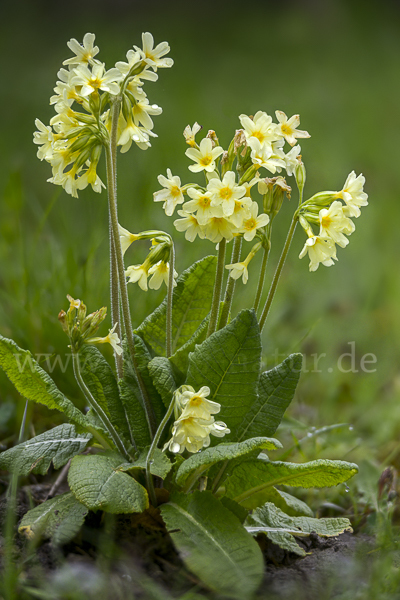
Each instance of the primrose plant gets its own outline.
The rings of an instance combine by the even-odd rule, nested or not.
[[[68,296],[69,308],[58,315],[69,341],[76,381],[89,408],[85,415],[65,396],[26,350],[22,350],[11,340],[0,337],[0,364],[23,397],[63,412],[68,422],[0,453],[0,466],[17,475],[46,474],[51,464],[56,470],[70,462],[68,477],[70,491],[47,500],[24,515],[18,530],[29,538],[48,537],[57,546],[75,537],[89,512],[139,513],[158,506],[168,532],[189,569],[213,590],[230,597],[245,598],[257,588],[263,573],[262,553],[254,537],[264,535],[283,548],[302,557],[306,553],[295,539],[315,532],[322,536],[336,535],[351,528],[348,519],[315,519],[309,507],[281,487],[321,487],[338,485],[357,473],[357,465],[335,460],[318,460],[301,464],[271,459],[269,454],[283,447],[273,436],[294,395],[303,356],[293,353],[272,370],[261,372],[261,335],[298,222],[307,236],[300,257],[309,256],[311,271],[335,264],[336,246],[345,247],[368,196],[363,191],[364,177],[351,173],[340,191],[324,191],[304,199],[306,173],[297,141],[311,136],[298,128],[301,119],[276,110],[277,123],[262,110],[252,116],[240,115],[240,126],[225,151],[213,130],[196,142],[202,128],[196,123],[184,129],[191,180],[184,184],[168,170],[157,178],[162,188],[153,195],[170,217],[178,209],[174,227],[192,243],[197,237],[217,245],[217,254],[204,257],[177,277],[173,238],[169,233],[156,230],[132,233],[117,221],[117,148],[126,153],[133,145],[145,151],[154,135],[152,117],[161,113],[161,108],[149,101],[143,86],[158,79],[158,70],[172,66],[167,42],[155,46],[151,33],[144,33],[142,48],[135,46],[109,71],[99,60],[93,34],[85,34],[82,45],[73,38],[68,44],[74,55],[63,63],[51,102],[56,112],[48,126],[37,120],[34,141],[39,147],[37,156],[52,166],[51,182],[61,186],[74,197],[89,184],[96,193],[107,187],[110,230],[111,328],[107,336],[98,337],[98,330],[107,313],[105,307],[88,315],[85,303]],[[262,306],[273,222],[292,190],[286,178],[293,180],[299,199],[266,300]],[[132,324],[127,284],[136,282],[143,291],[166,285],[166,298],[142,324]],[[255,298],[235,316],[230,313],[237,280],[248,281],[250,263],[258,252],[263,253]],[[124,265],[124,257],[136,240],[151,240],[150,252],[141,264]],[[111,367],[96,346],[111,343],[116,364]],[[106,159],[106,187],[96,172],[103,151]],[[226,261],[226,246],[231,243],[231,258]]]

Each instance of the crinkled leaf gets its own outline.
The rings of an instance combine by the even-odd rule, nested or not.
[[[14,385],[19,393],[27,399],[37,403],[43,404],[49,408],[58,410],[62,412],[72,421],[86,428],[88,424],[85,417],[61,391],[56,386],[51,378],[38,364],[33,358],[30,352],[19,348],[14,341],[0,336],[0,366]]]
[[[346,481],[354,475],[358,469],[356,464],[340,461],[322,459],[300,464],[278,461],[253,460],[241,463],[233,470],[232,474],[226,481],[226,494],[240,503],[246,502],[254,495],[266,489],[279,485],[297,486],[306,488],[317,487],[330,487]]]
[[[286,410],[293,398],[299,380],[302,364],[302,354],[293,354],[288,357],[279,365],[268,371],[261,373],[258,390],[258,397],[247,413],[244,420],[239,428],[238,435],[239,440],[261,435],[272,436],[277,429]]]
[[[187,342],[178,349],[169,359],[176,369],[185,376],[188,369],[189,361],[189,354],[195,350],[196,345],[201,344],[206,338],[210,316],[208,314]]]
[[[171,364],[167,358],[163,357],[155,357],[148,365],[149,372],[155,387],[160,395],[165,407],[168,408],[172,400],[173,393],[177,388],[177,386]]]
[[[23,534],[30,539],[38,537],[51,538],[54,545],[61,545],[65,544],[75,537],[83,523],[88,512],[88,508],[78,501],[72,492],[68,492],[44,502],[25,514],[18,528],[19,533]]]
[[[313,512],[307,504],[294,496],[288,493],[273,487],[269,487],[264,489],[259,495],[255,494],[246,501],[242,502],[240,505],[248,509],[253,509],[265,504],[267,502],[271,502],[290,516],[304,516],[313,517]]]
[[[176,480],[179,485],[190,488],[197,479],[207,471],[210,467],[219,462],[226,461],[245,456],[256,451],[258,453],[262,450],[275,450],[283,447],[278,440],[270,438],[264,438],[260,437],[251,439],[238,443],[221,443],[213,447],[210,447],[192,455],[182,463],[177,473]]]
[[[209,587],[216,592],[233,599],[244,600],[250,597],[260,584],[264,570],[263,557],[257,544],[243,527],[237,517],[209,492],[196,492],[187,495],[177,494],[172,497],[170,502],[161,506],[160,510],[171,536],[187,567]]]
[[[230,324],[210,336],[189,355],[189,368],[186,383],[198,390],[204,385],[209,387],[211,391],[210,399],[221,404],[221,411],[218,417],[227,424],[232,433],[223,438],[229,441],[238,441],[238,434],[242,432],[242,427],[253,404],[257,402],[257,389],[260,369],[261,347],[259,326],[254,310],[243,310]]]
[[[78,434],[73,424],[63,424],[5,451],[0,454],[0,467],[18,475],[27,475],[31,472],[43,475],[47,472],[52,462],[56,470],[68,462],[69,459],[83,451],[92,437],[91,433],[84,433]]]
[[[123,357],[123,378],[119,383],[121,400],[124,406],[131,434],[138,448],[142,448],[148,446],[151,442],[150,433],[145,410],[143,405],[142,396],[133,367],[126,340],[124,340],[123,345],[124,352]],[[134,335],[136,357],[138,369],[142,378],[145,388],[154,411],[154,415],[157,423],[161,421],[165,413],[165,409],[161,397],[153,383],[152,379],[149,372],[149,364],[152,358],[144,342],[138,335]]]
[[[121,401],[117,382],[111,367],[97,348],[86,344],[81,350],[79,356],[82,364],[81,371],[83,377],[92,394],[109,417],[112,423],[123,436],[127,439],[131,439],[130,431],[124,406]]]
[[[304,550],[296,544],[293,536],[302,537],[307,536],[311,533],[316,533],[323,537],[330,537],[337,536],[346,531],[352,532],[350,521],[346,518],[325,518],[319,519],[307,517],[292,517],[286,514],[278,508],[273,503],[267,503],[262,507],[258,508],[246,519],[246,530],[255,535],[263,533],[276,544],[285,549],[304,556],[305,554]]]
[[[239,520],[243,525],[248,515],[248,510],[230,498],[224,496],[220,498],[220,500],[224,507],[231,511]]]
[[[172,467],[172,462],[168,458],[165,453],[156,447],[150,467],[150,470],[152,474],[161,478],[164,479],[170,471]],[[146,461],[149,447],[146,447],[140,454],[136,460],[132,463],[125,463],[120,466],[119,469],[125,472],[134,472],[137,470],[141,470],[146,468]]]
[[[210,310],[217,260],[215,256],[208,256],[193,264],[189,269],[182,273],[173,292],[173,306],[172,319],[173,323],[172,334],[172,348],[174,352],[189,340]],[[165,356],[166,332],[166,298],[157,309],[140,325],[136,331],[152,349],[155,355]]]
[[[141,512],[148,507],[148,498],[146,490],[130,476],[119,469],[124,462],[122,458],[115,455],[98,455],[77,456],[72,460],[68,476],[69,485],[76,498],[91,510],[102,510],[112,513],[126,513]]]

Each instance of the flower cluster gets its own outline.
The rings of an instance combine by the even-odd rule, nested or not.
[[[273,216],[266,209],[263,197],[264,211],[259,214],[259,203],[252,198],[252,192],[256,185],[260,194],[264,197],[263,180],[260,176],[260,170],[266,169],[272,173],[280,173],[284,169],[289,176],[296,175],[297,168],[301,165],[300,146],[295,146],[296,138],[309,138],[309,133],[297,129],[300,122],[298,114],[288,119],[284,112],[276,111],[278,123],[274,123],[271,116],[259,110],[252,118],[244,114],[239,117],[242,129],[237,130],[226,152],[220,145],[216,133],[212,130],[197,144],[196,137],[201,128],[196,122],[193,127],[187,126],[184,131],[185,141],[191,147],[186,150],[186,156],[194,162],[188,168],[193,173],[204,173],[206,182],[203,186],[196,183],[182,185],[180,177],[174,176],[167,168],[167,176],[161,175],[157,177],[162,189],[154,193],[154,202],[163,202],[163,208],[168,216],[172,216],[176,208],[182,205],[178,211],[179,219],[175,220],[174,225],[179,232],[185,232],[185,238],[192,243],[197,237],[217,243],[224,239],[228,242],[237,236],[241,236],[247,241],[253,241],[255,237],[265,241],[265,229]],[[228,265],[232,277],[237,278],[242,275],[245,284],[248,277],[247,265],[255,253],[251,252],[244,263]],[[286,155],[283,149],[286,141],[293,147]],[[257,250],[262,246],[256,244]],[[282,177],[285,186],[290,190]]]
[[[349,175],[342,190],[338,192],[331,191],[321,192],[313,196],[301,205],[299,213],[299,220],[308,237],[300,255],[300,259],[308,253],[310,261],[309,267],[310,271],[315,271],[321,262],[324,266],[332,266],[337,259],[336,252],[336,244],[343,248],[349,243],[348,237],[355,229],[354,223],[349,217],[357,218],[361,215],[360,207],[368,205],[367,196],[363,189],[366,180],[361,174],[357,177],[353,170]],[[315,236],[311,223],[319,225],[319,234]]]
[[[61,310],[58,317],[64,331],[70,339],[73,350],[78,351],[83,344],[90,344],[109,343],[117,354],[121,355],[123,351],[120,345],[120,340],[118,335],[115,331],[117,322],[105,337],[92,337],[97,331],[100,325],[105,318],[108,310],[104,307],[95,312],[88,315],[86,306],[81,300],[72,298],[70,295],[67,295],[70,305],[68,311]]]
[[[79,191],[90,185],[95,192],[100,192],[104,186],[97,173],[97,167],[104,145],[109,143],[112,120],[112,108],[118,99],[117,143],[125,153],[134,142],[141,150],[150,147],[150,137],[155,137],[151,116],[160,114],[163,110],[158,106],[150,103],[143,89],[144,81],[157,81],[157,68],[172,67],[173,60],[165,57],[170,48],[165,41],[155,47],[152,35],[147,33],[142,34],[143,48],[135,47],[127,52],[127,62],[117,62],[114,68],[107,71],[104,64],[97,59],[99,48],[94,45],[95,35],[87,32],[81,45],[76,39],[71,39],[68,45],[74,56],[64,61],[65,68],[60,68],[54,94],[50,100],[56,113],[47,127],[38,118],[35,123],[38,130],[34,134],[34,143],[39,146],[37,156],[51,164],[53,175],[48,181],[61,186],[72,196],[77,197]]]
[[[160,288],[163,282],[169,287],[170,267],[169,261],[171,250],[172,241],[169,235],[159,231],[153,231],[143,232],[139,234],[133,234],[119,224],[119,231],[123,255],[131,244],[135,241],[143,239],[151,239],[152,245],[148,254],[144,262],[139,265],[131,265],[126,269],[125,274],[128,279],[128,283],[137,283],[143,291],[147,291],[149,287],[156,290]],[[176,279],[178,274],[174,269],[173,280],[173,285],[176,286]],[[151,276],[150,282],[147,281],[149,276]]]
[[[204,385],[197,393],[191,386],[184,386],[175,393],[175,415],[176,419],[172,428],[172,438],[164,445],[164,450],[168,449],[174,453],[183,453],[185,449],[193,453],[197,452],[203,448],[207,448],[210,444],[210,434],[218,437],[222,437],[230,432],[225,423],[219,421],[215,421],[213,415],[220,413],[221,405],[207,398],[210,394],[210,389]]]

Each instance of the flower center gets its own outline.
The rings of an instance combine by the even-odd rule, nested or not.
[[[190,403],[191,406],[195,406],[196,407],[201,405],[203,401],[202,397],[200,396],[195,396],[191,398]]]
[[[203,208],[207,208],[209,207],[212,199],[206,196],[203,196],[199,198],[199,203],[198,201],[199,206]]]
[[[330,217],[328,216],[323,216],[321,220],[321,224],[323,228],[328,228],[332,221]]]
[[[213,160],[211,155],[204,155],[200,160],[200,164],[203,166],[209,166]]]
[[[281,125],[281,130],[284,135],[291,135],[293,131],[293,129],[286,123],[285,123]]]
[[[179,196],[180,196],[181,192],[180,188],[177,186],[175,185],[170,188],[170,192],[172,197],[175,198]]]
[[[102,84],[102,80],[97,77],[94,77],[90,79],[89,85],[94,89],[99,89]]]
[[[248,219],[250,220],[245,221],[244,225],[245,229],[249,230],[250,231],[256,228],[256,221],[254,218]]]
[[[257,138],[262,144],[265,139],[265,135],[259,130],[252,133],[253,138],[254,137]]]
[[[231,197],[233,193],[233,189],[227,186],[225,187],[220,189],[219,194],[220,197],[225,200],[229,200]]]

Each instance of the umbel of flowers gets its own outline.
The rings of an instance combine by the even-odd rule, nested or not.
[[[98,58],[99,48],[94,45],[95,35],[88,32],[84,37],[82,46],[76,39],[71,39],[68,46],[75,56],[64,61],[65,68],[61,68],[50,104],[54,106],[55,113],[47,127],[37,118],[36,123],[38,130],[34,135],[34,143],[40,146],[37,155],[51,164],[53,174],[49,181],[62,187],[74,197],[90,184],[95,192],[100,192],[104,185],[97,174],[97,167],[104,146],[111,136],[112,113],[110,109],[117,98],[122,102],[115,133],[117,145],[121,147],[121,152],[127,152],[133,143],[144,150],[151,146],[150,139],[154,137],[152,116],[161,114],[162,110],[157,104],[151,104],[143,88],[145,82],[155,82],[158,78],[157,69],[173,66],[173,60],[164,56],[170,51],[168,43],[163,42],[154,47],[153,37],[149,32],[142,35],[143,48],[135,46],[126,53],[126,62],[120,60],[109,71]]]
[[[348,237],[356,228],[350,217],[360,217],[360,207],[367,205],[367,195],[363,190],[365,178],[352,172],[348,177],[341,191],[322,191],[303,202],[303,191],[305,180],[305,168],[301,158],[301,145],[295,145],[298,139],[310,137],[308,132],[297,129],[300,122],[298,114],[289,118],[281,111],[276,111],[276,124],[266,112],[259,111],[253,116],[243,115],[239,117],[242,128],[237,131],[227,150],[220,146],[215,132],[211,131],[197,144],[196,136],[202,128],[196,123],[185,129],[184,136],[190,148],[186,150],[186,156],[194,162],[187,167],[193,173],[203,172],[205,179],[204,183],[190,183],[182,185],[180,178],[167,169],[167,177],[160,175],[158,179],[163,189],[154,193],[154,202],[163,202],[163,208],[169,217],[179,205],[178,215],[182,217],[173,222],[177,230],[185,233],[186,239],[191,242],[198,237],[215,243],[240,237],[249,242],[255,239],[259,241],[244,261],[226,266],[233,278],[242,277],[244,284],[248,279],[248,264],[258,250],[269,245],[270,224],[280,209],[285,192],[289,199],[291,190],[282,174],[295,178],[301,197],[295,217],[309,236],[299,257],[309,254],[311,271],[316,270],[320,263],[329,267],[336,258],[336,244],[344,248],[348,243]],[[272,178],[265,177],[265,171],[280,176]],[[320,226],[318,234],[313,231],[312,225]],[[285,153],[285,143],[293,147]],[[253,198],[258,190],[258,201]]]

